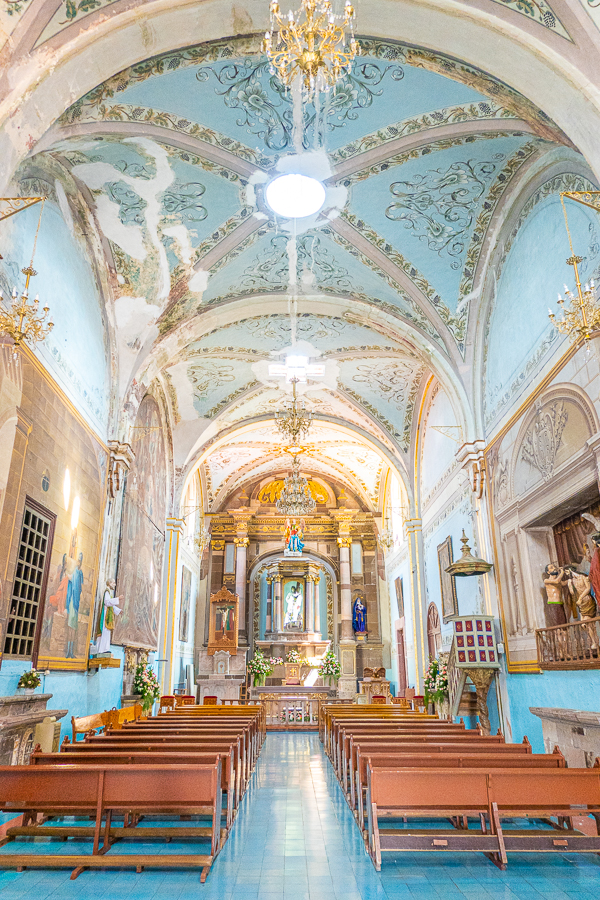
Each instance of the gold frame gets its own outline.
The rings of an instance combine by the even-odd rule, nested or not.
[[[224,586],[216,593],[211,595],[210,599],[209,620],[209,640],[207,650],[209,656],[213,656],[216,651],[229,651],[231,655],[237,655],[238,641],[239,615],[239,599],[238,595],[231,592]],[[216,627],[216,620],[217,606],[224,603],[232,604],[234,608],[234,635],[231,640],[225,636],[217,637]]]

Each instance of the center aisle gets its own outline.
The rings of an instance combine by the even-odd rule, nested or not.
[[[213,900],[299,900],[485,900],[595,900],[600,882],[600,861],[580,855],[544,857],[512,856],[510,869],[502,873],[481,854],[449,854],[445,857],[414,854],[384,860],[384,871],[377,873],[365,852],[359,832],[316,734],[274,733],[267,737],[249,791],[243,802],[229,840],[214,865],[207,883],[193,896]],[[175,900],[177,894],[167,895],[168,876],[156,898]],[[192,897],[189,882],[181,898]]]

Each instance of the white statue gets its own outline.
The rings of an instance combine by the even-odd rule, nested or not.
[[[123,599],[120,597],[114,597],[114,591],[117,584],[113,581],[108,581],[104,594],[101,612],[98,624],[97,637],[95,645],[92,645],[92,651],[97,654],[110,652],[112,633],[115,622],[115,616],[118,616],[122,611],[117,603]]]

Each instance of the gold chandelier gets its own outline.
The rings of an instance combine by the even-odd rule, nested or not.
[[[14,201],[32,200],[1,217],[6,218],[26,208],[36,202],[41,202],[41,207],[30,264],[21,271],[26,277],[25,287],[21,295],[17,296],[16,287],[12,293],[12,304],[10,308],[5,310],[0,307],[0,335],[6,335],[13,339],[14,355],[25,340],[32,345],[46,338],[51,331],[54,323],[47,320],[49,312],[49,306],[43,307],[43,315],[38,314],[39,298],[37,294],[33,301],[29,303],[29,291],[30,279],[37,274],[33,267],[34,258],[44,205],[45,198],[7,198]],[[3,299],[2,291],[0,291],[0,304]]]
[[[292,377],[292,400],[285,401],[283,408],[275,411],[275,419],[276,425],[282,437],[292,445],[298,445],[307,437],[313,418],[313,413],[305,408],[304,401],[297,401],[296,386],[300,379]]]
[[[279,497],[276,502],[276,509],[282,514],[291,518],[304,516],[314,512],[316,508],[316,502],[312,495],[306,478],[300,474],[299,467],[300,463],[297,456],[293,456],[292,465],[292,473],[285,478],[283,487]]]
[[[361,53],[353,32],[355,13],[350,0],[346,0],[343,17],[333,15],[331,0],[301,0],[301,7],[295,12],[289,11],[287,19],[281,15],[278,0],[270,0],[271,28],[265,34],[263,49],[271,64],[271,72],[276,75],[285,87],[290,87],[297,76],[301,77],[304,88],[311,95],[320,90],[328,90],[350,71],[354,58]]]
[[[562,192],[560,196],[571,253],[570,257],[565,261],[574,268],[577,297],[572,293],[569,288],[565,285],[565,299],[559,293],[558,301],[562,314],[562,319],[557,319],[554,313],[549,309],[549,317],[560,333],[567,334],[574,342],[582,339],[587,343],[594,332],[600,329],[600,307],[597,300],[594,281],[592,280],[582,289],[578,266],[584,259],[574,253],[564,200],[565,196],[577,202],[596,210],[600,212],[600,192]]]

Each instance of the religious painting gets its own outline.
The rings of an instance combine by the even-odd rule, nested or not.
[[[210,606],[208,654],[213,656],[216,652],[228,650],[233,656],[237,654],[238,632],[239,598],[224,587],[215,594],[211,595]]]
[[[185,564],[182,568],[181,585],[180,615],[179,618],[179,640],[182,642],[187,642],[189,638],[189,624],[191,604],[192,572]]]
[[[123,598],[121,614],[116,621],[113,637],[114,644],[131,644],[153,650],[157,648],[159,630],[166,513],[167,475],[166,450],[161,413],[156,400],[150,395],[146,395],[140,405],[132,435],[132,445],[135,456],[134,464],[128,474],[124,501],[122,530],[118,564],[117,595]]]
[[[452,539],[449,535],[437,548],[442,602],[442,614],[445,622],[458,614],[458,605],[455,581],[455,577],[445,571],[451,565],[453,561]]]
[[[300,631],[304,631],[304,604],[305,588],[304,579],[290,578],[284,580],[283,585],[284,630]]]
[[[19,549],[27,510],[33,508],[45,509],[54,522],[54,532],[47,546],[47,577],[42,585],[38,614],[39,643],[33,661],[37,668],[83,670],[87,668],[106,492],[106,449],[76,413],[68,400],[40,367],[24,354],[20,356],[22,387],[19,409],[24,421],[36,423],[29,434],[18,428],[15,432],[8,474],[9,483],[20,486],[17,492],[5,495],[0,526],[0,558],[7,560],[4,598],[0,598],[0,620],[7,620],[12,611],[13,590],[17,581]],[[17,618],[21,615],[17,604]]]
[[[405,616],[404,607],[403,582],[403,578],[400,576],[395,579],[395,587],[398,610],[398,617],[401,618]]]

